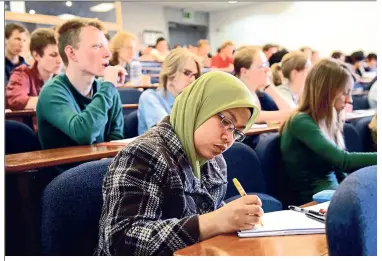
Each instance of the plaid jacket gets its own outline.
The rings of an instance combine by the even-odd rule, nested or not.
[[[219,155],[202,166],[200,181],[195,176],[179,140],[169,122],[168,116],[163,121],[123,149],[113,160],[105,177],[103,187],[103,207],[101,215],[99,233],[99,242],[96,254],[101,255],[172,255],[174,251],[193,244],[199,241],[199,230],[198,215],[213,211],[222,206],[227,186],[226,165],[223,156]]]

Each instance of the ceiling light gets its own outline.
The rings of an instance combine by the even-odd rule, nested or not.
[[[29,9],[29,14],[34,15],[36,13],[35,10],[31,9],[30,11]]]
[[[70,14],[62,14],[58,16],[60,18],[64,20],[68,20],[76,18],[77,16]]]
[[[228,1],[228,3],[233,4],[235,4],[239,2],[237,1]]]
[[[67,1],[66,4],[66,6],[71,7],[72,6],[72,2],[71,1]]]
[[[90,7],[90,11],[97,12],[107,12],[113,9],[114,7],[114,3],[103,3]]]

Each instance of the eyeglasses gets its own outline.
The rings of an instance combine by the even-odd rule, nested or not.
[[[229,131],[233,133],[233,137],[236,141],[241,142],[245,139],[245,134],[241,131],[236,128],[231,120],[225,117],[222,113],[218,113],[217,115],[221,118],[221,123],[224,128]]]
[[[195,77],[196,80],[200,75],[199,73],[192,73],[192,71],[187,69],[186,68],[183,72],[184,75],[190,78],[193,76]]]
[[[258,66],[250,66],[256,68],[261,69],[269,67],[269,62],[267,61],[265,62],[264,62]]]

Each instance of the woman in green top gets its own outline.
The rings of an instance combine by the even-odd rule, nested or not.
[[[312,68],[307,77],[301,101],[297,110],[283,125],[280,130],[281,136],[281,149],[284,172],[283,182],[284,186],[284,197],[285,204],[292,204],[299,205],[312,201],[312,195],[320,191],[328,189],[336,189],[344,177],[350,172],[363,167],[377,164],[377,153],[350,153],[346,151],[343,136],[344,108],[347,103],[351,103],[351,91],[353,84],[352,76],[344,63],[331,59],[323,59]]]

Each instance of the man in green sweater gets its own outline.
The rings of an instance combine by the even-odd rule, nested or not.
[[[115,86],[120,82],[124,83],[125,70],[119,66],[108,66],[110,55],[107,40],[103,32],[103,26],[98,20],[86,19],[74,19],[65,23],[57,30],[59,51],[61,57],[66,67],[66,73],[56,76],[44,85],[37,104],[37,115],[39,138],[44,149],[56,148],[79,145],[88,145],[105,141],[123,139],[123,118],[121,100]],[[103,76],[104,81],[95,80],[95,76]]]

